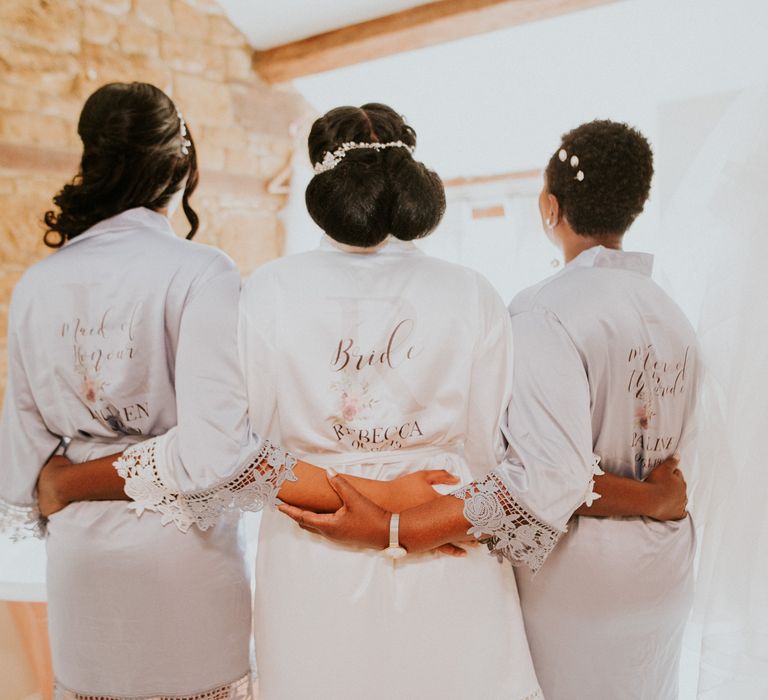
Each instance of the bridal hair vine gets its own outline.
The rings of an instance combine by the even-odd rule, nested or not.
[[[568,159],[568,154],[565,148],[560,148],[558,155],[560,162],[566,162]],[[579,159],[577,155],[573,154],[570,158],[569,162],[572,168],[577,168],[579,164]],[[580,182],[584,180],[585,176],[583,170],[578,170],[574,178],[576,180]]]
[[[189,148],[192,144],[191,140],[187,139],[187,129],[185,121],[180,110],[177,109],[177,114],[179,121],[180,125],[181,147],[181,153],[185,156],[189,154]]]
[[[321,162],[314,163],[314,173],[319,174],[331,170],[338,165],[349,151],[359,149],[372,149],[376,151],[380,151],[389,148],[405,148],[411,155],[416,148],[399,140],[385,143],[373,142],[369,143],[365,142],[346,142],[332,152],[326,151]]]

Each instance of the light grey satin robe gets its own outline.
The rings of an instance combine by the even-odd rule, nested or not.
[[[591,452],[600,456],[603,471],[643,480],[657,464],[682,449],[691,438],[701,370],[695,333],[679,307],[651,280],[652,255],[611,250],[598,246],[583,252],[556,275],[518,295],[510,306],[515,342],[515,393],[508,427],[517,442],[525,441],[530,449],[521,456],[529,474],[535,476],[539,462],[552,469],[548,455],[556,444],[562,469],[569,470]],[[522,568],[517,570],[521,601],[534,663],[547,700],[675,700],[682,636],[691,601],[695,536],[691,517],[678,522],[659,522],[644,518],[595,518],[574,516],[566,532],[535,578]]]

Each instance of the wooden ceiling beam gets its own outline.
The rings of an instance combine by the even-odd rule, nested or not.
[[[379,18],[348,26],[262,51],[256,51],[253,56],[253,65],[257,72],[270,83],[283,83],[299,77],[327,71],[404,52],[527,23],[614,2],[618,0],[439,0]]]

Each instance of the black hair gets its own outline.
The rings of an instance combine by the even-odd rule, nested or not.
[[[561,145],[550,159],[546,169],[547,190],[557,198],[562,214],[576,233],[587,236],[597,236],[609,234],[623,234],[642,211],[649,195],[653,171],[653,154],[648,141],[639,131],[625,124],[608,120],[595,120],[579,126],[563,136]]]
[[[348,151],[340,162],[332,169],[314,176],[306,189],[306,205],[314,221],[335,241],[356,246],[371,247],[380,243],[390,234],[402,240],[411,240],[427,236],[439,223],[445,211],[445,194],[442,182],[438,175],[416,160],[406,148],[394,147],[379,150],[361,149]],[[371,103],[358,107],[343,106],[332,110],[314,122],[308,139],[309,155],[313,165],[322,162],[326,153],[331,153],[346,142],[384,143],[400,141],[408,146],[416,147],[416,133],[397,112],[384,104]]]
[[[83,152],[79,170],[72,182],[65,185],[52,201],[59,211],[46,211],[44,218],[47,229],[43,240],[48,247],[57,248],[100,221],[135,207],[145,207],[155,210],[165,207],[186,177],[182,205],[191,229],[186,238],[192,238],[198,229],[199,218],[188,202],[199,180],[195,147],[190,133],[182,134],[180,117],[172,100],[160,89],[150,84],[135,82],[106,84],[95,91],[85,102],[78,122],[78,133],[83,143]]]

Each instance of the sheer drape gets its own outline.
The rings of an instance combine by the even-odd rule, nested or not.
[[[768,419],[768,238],[765,228],[768,206],[768,89],[761,88],[742,93],[733,99],[687,171],[662,225],[665,241],[657,256],[674,295],[685,297],[689,312],[697,320],[702,353],[707,367],[698,444],[698,467],[692,481],[693,510],[700,527],[700,562],[692,629],[700,642],[697,699],[702,700],[764,700],[768,695],[768,472],[764,448]]]

